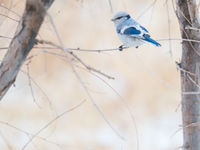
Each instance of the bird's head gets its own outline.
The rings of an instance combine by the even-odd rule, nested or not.
[[[112,17],[111,21],[113,21],[116,26],[125,21],[129,19],[130,17],[130,15],[124,11],[120,11],[118,12]]]

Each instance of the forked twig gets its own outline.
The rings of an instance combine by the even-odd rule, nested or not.
[[[28,82],[30,89],[33,100],[34,103],[40,108],[41,108],[41,105],[40,107],[38,103],[37,103],[33,89],[33,88],[30,76],[30,69],[29,64],[32,62],[30,61],[26,64],[27,68],[27,72]]]
[[[95,107],[96,109],[100,114],[104,120],[112,130],[121,140],[125,141],[124,137],[122,137],[118,131],[112,126],[110,122],[106,117],[100,107],[98,106],[93,98],[87,88],[83,82],[81,78],[77,72],[72,62],[71,63],[71,58],[70,60],[67,54],[66,57],[67,59],[71,65],[72,70],[76,76],[83,88],[87,94],[92,103]],[[54,22],[53,19],[49,13],[48,15],[49,17],[52,25],[56,34],[57,38],[58,39],[62,49],[66,54],[69,51],[66,49],[64,49],[64,45],[60,37],[59,32],[58,32]]]
[[[82,104],[86,102],[86,100],[82,100],[84,101],[81,101],[78,105],[74,106],[71,108],[58,115],[53,119],[46,124],[39,130],[34,134],[33,135],[28,141],[22,148],[22,150],[23,150],[27,147],[29,143],[31,143],[33,139],[39,135],[42,131],[48,127],[57,120],[66,114],[76,109],[82,105]]]
[[[24,134],[27,135],[28,139],[29,138],[33,136],[33,134],[23,130],[24,129],[21,129],[9,123],[4,121],[0,121],[0,124],[7,126],[10,128],[15,129],[15,130]],[[63,149],[60,147],[62,146],[54,142],[40,136],[36,136],[35,138],[42,140],[46,142],[54,145],[61,149]]]
[[[101,71],[94,68],[88,65],[83,61],[76,55],[71,51],[69,51],[69,49],[67,49],[68,51],[67,52],[71,55],[79,62],[86,68],[90,71],[92,71],[102,75],[103,76],[107,77],[109,79],[113,79],[114,81],[115,78],[102,72]],[[63,48],[60,46],[52,42],[43,40],[36,40],[37,45],[38,43],[41,44],[45,44],[53,46],[58,48],[62,50]]]

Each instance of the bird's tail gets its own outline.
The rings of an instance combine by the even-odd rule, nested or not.
[[[157,46],[161,46],[161,44],[160,44],[154,40],[152,39],[148,36],[144,36],[144,40]]]

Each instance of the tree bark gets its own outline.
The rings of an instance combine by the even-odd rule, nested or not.
[[[200,31],[199,12],[195,0],[176,0],[177,11],[176,11],[180,26],[180,31],[183,39],[189,39],[187,41],[185,40],[182,43],[182,57],[181,61],[180,66],[185,71],[181,71],[181,77],[182,99],[182,110],[183,130],[183,150],[200,150],[200,124],[199,126],[200,118],[200,93],[199,95],[200,89],[200,43],[194,42],[189,41],[189,40],[200,40]]]
[[[15,81],[18,73],[27,56],[33,47],[35,43],[35,39],[46,14],[47,9],[50,7],[54,0],[27,0],[26,2],[26,6],[22,17],[17,28],[15,35],[10,44],[7,53],[6,53],[0,66],[0,100],[1,100],[11,86]]]

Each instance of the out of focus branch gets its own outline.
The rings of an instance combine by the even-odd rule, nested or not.
[[[7,53],[6,53],[0,66],[0,100],[1,100],[11,86],[15,81],[17,75],[21,67],[30,51],[33,47],[35,43],[35,37],[37,36],[38,32],[46,14],[47,9],[50,7],[54,0],[27,0],[26,2],[26,6],[22,17],[16,30],[15,36],[14,37],[10,43]]]
[[[102,72],[101,71],[94,68],[88,65],[81,59],[71,51],[66,51],[81,64],[89,71],[95,72],[103,76],[109,78],[107,79],[112,79],[114,80],[115,78]],[[63,48],[60,46],[52,42],[43,40],[36,40],[36,43],[39,44],[45,44],[50,45],[62,50]],[[114,50],[119,50],[117,49],[111,49]],[[68,50],[72,50],[72,49],[66,49]],[[73,49],[73,51],[74,50],[76,49]],[[92,51],[94,50],[89,50]]]
[[[113,8],[111,0],[108,0],[111,12],[113,13]]]

